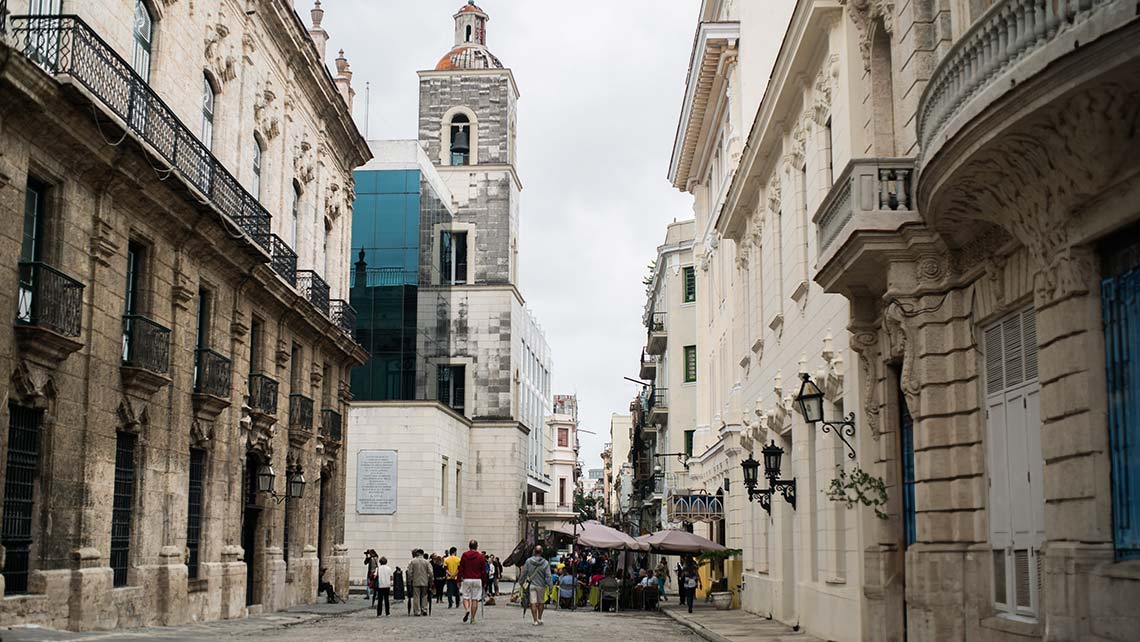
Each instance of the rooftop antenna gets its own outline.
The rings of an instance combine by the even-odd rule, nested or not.
[[[366,141],[368,138],[370,115],[370,82],[366,81],[365,100],[365,112],[364,117],[365,121],[364,126],[364,137]]]

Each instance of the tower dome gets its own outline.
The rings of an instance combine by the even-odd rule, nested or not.
[[[488,15],[475,4],[474,0],[469,0],[453,17],[455,21],[455,44],[452,50],[440,59],[435,68],[437,70],[495,69],[503,68],[502,63],[486,48],[486,24],[489,20]]]

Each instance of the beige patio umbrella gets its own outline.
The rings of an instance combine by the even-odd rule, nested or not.
[[[638,542],[648,546],[653,552],[675,554],[698,554],[706,552],[721,551],[727,550],[726,547],[704,537],[681,530],[663,530],[635,538]]]
[[[595,520],[588,520],[575,527],[574,523],[567,523],[548,529],[555,532],[575,538],[579,545],[602,549],[643,551],[648,550],[648,547],[627,534],[606,526]]]

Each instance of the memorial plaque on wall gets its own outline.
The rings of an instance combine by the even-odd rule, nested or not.
[[[357,455],[356,510],[358,514],[368,514],[391,515],[397,512],[397,450],[360,450]]]

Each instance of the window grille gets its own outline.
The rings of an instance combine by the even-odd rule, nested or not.
[[[188,552],[187,564],[189,579],[193,580],[199,577],[199,558],[201,535],[204,481],[206,453],[201,449],[191,449],[189,465],[188,500],[186,547]]]
[[[118,432],[116,439],[116,446],[114,488],[110,558],[111,567],[113,571],[113,585],[117,587],[127,585],[128,576],[135,479],[135,449],[137,438],[132,433]]]
[[[39,448],[42,411],[9,402],[9,432],[0,541],[5,549],[3,572],[6,594],[26,593],[29,568],[33,528],[35,485],[39,470]]]

